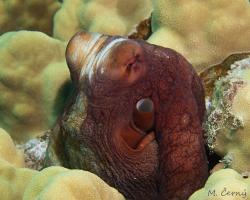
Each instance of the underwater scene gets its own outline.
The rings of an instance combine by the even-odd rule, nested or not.
[[[0,0],[0,200],[246,200],[250,200],[250,0],[42,0]]]

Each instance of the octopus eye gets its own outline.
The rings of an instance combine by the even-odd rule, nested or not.
[[[148,98],[144,99],[141,99],[141,100],[137,102],[136,107],[136,109],[140,112],[153,112],[154,110],[154,105],[152,101],[153,100],[151,100]]]

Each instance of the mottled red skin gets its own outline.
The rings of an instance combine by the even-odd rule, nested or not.
[[[170,49],[148,44],[143,41],[137,41],[143,49],[143,63],[147,68],[146,73],[131,85],[125,85],[119,81],[108,80],[96,74],[91,84],[86,77],[77,85],[77,93],[70,106],[65,112],[51,136],[46,165],[60,164],[70,168],[78,168],[91,171],[99,176],[112,186],[116,188],[129,200],[186,200],[193,192],[202,187],[208,175],[207,163],[202,132],[202,121],[205,108],[204,103],[204,91],[200,80],[190,64],[179,54]],[[120,137],[121,126],[130,121],[136,102],[143,98],[149,98],[154,102],[155,110],[155,129],[156,139],[141,150],[131,149]],[[53,151],[57,154],[57,162],[51,156]]]

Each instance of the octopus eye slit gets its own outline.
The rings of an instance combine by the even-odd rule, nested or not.
[[[130,70],[135,62],[130,62],[127,66],[128,69]]]
[[[136,54],[135,57],[136,60],[139,60],[140,58],[140,54]]]
[[[130,72],[134,65],[135,65],[136,61],[137,60],[134,60],[130,62],[126,65],[126,71],[129,72]]]

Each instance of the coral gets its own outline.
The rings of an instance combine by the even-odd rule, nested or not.
[[[12,200],[21,199],[26,186],[32,176],[37,172],[29,169],[21,168],[19,167],[24,167],[24,157],[23,152],[19,151],[15,146],[9,134],[2,129],[0,129],[0,187],[1,199],[8,200]]]
[[[204,187],[201,189],[195,192],[189,199],[190,200],[236,200],[249,199],[250,197],[250,193],[249,189],[250,185],[250,178],[243,178],[240,174],[235,171],[231,169],[221,169],[221,170],[214,172],[208,179]]]
[[[232,0],[203,0],[205,1],[191,0],[186,1],[180,0],[176,1],[172,0],[159,0],[153,2],[152,29],[153,33],[148,41],[151,43],[174,49],[183,54],[195,67],[198,70],[221,61],[227,56],[235,52],[247,51],[250,50],[249,42],[250,28],[250,5],[248,0],[240,0],[236,1]]]
[[[0,185],[1,199],[8,200],[15,200],[22,199],[22,197],[27,186],[32,176],[33,176],[39,172],[37,171],[26,168],[20,168],[16,167],[11,164],[0,158]]]
[[[17,32],[11,32],[4,34],[0,37],[0,89],[1,93],[0,98],[0,126],[4,128],[12,137],[14,139],[19,141],[28,139],[33,135],[39,134],[46,130],[53,125],[64,104],[65,96],[67,96],[65,88],[69,85],[67,81],[69,77],[64,55],[66,44],[58,40],[51,38],[44,34],[39,32],[23,31],[19,31]]]
[[[15,145],[10,136],[6,131],[0,128],[0,159],[10,163],[14,166],[19,167],[24,167],[24,155],[22,151],[16,149]]]
[[[26,168],[22,168],[24,165],[24,155],[18,151],[9,135],[2,129],[0,129],[0,185],[1,199],[8,200],[15,200],[22,199],[26,200],[43,199],[47,200],[48,199],[82,199],[84,196],[84,200],[111,200],[109,199],[125,200],[119,192],[109,186],[97,176],[86,171],[76,170],[71,170],[61,167],[52,167],[38,171]]]
[[[250,155],[250,151],[249,147],[250,141],[250,108],[249,104],[250,96],[250,57],[245,59],[241,60],[234,63],[226,76],[222,77],[215,82],[215,87],[213,95],[211,99],[211,104],[208,110],[207,119],[204,126],[208,140],[208,146],[221,156],[225,156],[222,160],[226,167],[230,167],[238,171],[242,172],[250,170],[250,165],[249,161]]]
[[[108,200],[112,199],[119,200],[126,200],[118,191],[113,188],[109,186],[97,176],[89,172],[80,170],[69,170],[65,168],[61,167],[50,167],[43,170],[33,177],[26,189],[22,200],[29,200],[38,199],[43,200],[52,199],[69,200],[67,199],[76,200],[80,199],[89,200]]]
[[[60,7],[60,3],[56,0],[48,0],[44,1],[38,0],[0,0],[0,35],[8,31],[12,31],[21,30],[25,29],[26,30],[40,31],[48,34],[52,34],[52,29],[53,17],[55,13]]]
[[[54,37],[64,40],[68,41],[72,35],[82,29],[87,31],[94,32],[99,32],[107,34],[116,35],[127,35],[132,32],[139,23],[150,16],[152,9],[151,1],[149,0],[126,1],[122,0],[95,0],[91,1],[81,0],[64,0],[61,8],[56,14],[54,20],[54,29],[53,33]]]

